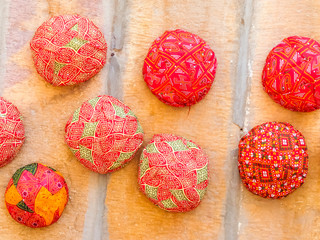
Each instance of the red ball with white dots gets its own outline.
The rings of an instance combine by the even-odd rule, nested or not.
[[[262,83],[264,89],[274,101],[286,108],[293,111],[309,112],[320,108],[320,44],[315,40],[305,37],[294,36],[284,39],[282,42],[272,49],[267,58],[265,66],[262,75]]]
[[[238,165],[241,178],[247,189],[253,193],[266,198],[276,199],[285,197],[294,191],[304,183],[308,170],[308,156],[306,143],[302,134],[288,123],[282,122],[268,122],[257,126],[252,129],[240,140],[239,147],[239,154]]]

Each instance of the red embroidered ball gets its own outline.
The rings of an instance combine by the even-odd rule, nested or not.
[[[200,101],[209,91],[214,80],[216,72],[217,62],[214,52],[203,39],[196,35],[186,31],[178,29],[173,31],[167,31],[160,37],[154,41],[145,59],[143,69],[144,79],[153,94],[163,102],[172,106],[179,107],[190,106]]]
[[[32,228],[37,228],[51,225],[59,219],[68,201],[68,188],[66,183],[61,174],[52,168],[38,163],[32,163],[21,168],[16,171],[10,180],[5,193],[5,202],[8,210],[13,219],[20,223]]]
[[[239,156],[238,165],[242,181],[249,191],[262,197],[275,199],[285,197],[303,184],[307,174],[308,168],[308,155],[305,140],[301,133],[288,123],[278,122],[268,122],[257,126],[252,129],[240,140],[239,147]]]
[[[143,130],[136,117],[130,108],[112,96],[102,95],[85,102],[74,113],[70,118],[65,129],[65,139],[70,149],[81,163],[86,167],[93,171],[103,174],[117,170],[133,158],[143,141]]]
[[[23,143],[24,143],[25,135],[24,127],[22,122],[21,115],[16,106],[11,103],[0,97],[0,168],[11,162],[20,149]]]
[[[262,75],[262,83],[264,89],[274,101],[286,108],[293,111],[308,112],[320,108],[320,44],[315,40],[305,37],[292,36],[285,39],[272,50],[267,57],[265,66]]]
[[[44,22],[37,30],[30,44],[34,63],[38,73],[48,82],[55,86],[73,85],[88,80],[99,72],[106,62],[107,44],[105,39],[102,33],[94,23],[88,19],[77,15],[63,15],[61,16],[55,16]]]
[[[150,142],[143,151],[140,159],[139,172],[139,182],[140,190],[156,205],[165,210],[175,212],[184,212],[192,210],[198,206],[206,191],[208,184],[208,166],[209,162],[207,156],[199,146],[195,143],[182,137],[169,134],[159,134],[154,136]]]

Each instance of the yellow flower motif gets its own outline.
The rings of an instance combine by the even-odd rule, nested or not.
[[[47,225],[49,225],[52,223],[56,210],[59,209],[59,216],[60,216],[67,202],[68,198],[67,192],[64,186],[61,190],[55,194],[54,195],[49,192],[45,187],[42,187],[39,192],[35,200],[35,212],[41,216],[45,219]]]
[[[5,201],[10,204],[15,205],[17,205],[22,199],[21,195],[19,193],[13,183],[10,188],[8,190],[5,195]]]

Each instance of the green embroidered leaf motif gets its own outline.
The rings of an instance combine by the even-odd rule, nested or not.
[[[189,200],[186,196],[183,190],[182,189],[178,189],[176,190],[170,190],[170,191],[173,195],[178,201],[184,201],[182,200],[186,201],[190,201]]]
[[[136,133],[134,134],[143,133],[144,133],[142,127],[139,122],[137,122],[138,126],[137,127]]]
[[[175,141],[167,142],[173,149],[175,151],[183,151],[188,150],[188,149],[182,141],[183,140],[177,140]]]
[[[202,168],[197,170],[196,169],[197,175],[197,184],[199,184],[204,181],[208,179],[208,171],[207,167],[208,167],[207,165]]]
[[[53,168],[48,166],[47,166],[48,168],[55,172],[57,171]]]
[[[73,49],[77,52],[84,44],[88,42],[87,40],[84,40],[77,37],[74,37],[70,42],[65,45],[64,46],[64,47],[68,47]]]
[[[204,195],[205,195],[206,191],[206,189],[201,190],[199,189],[195,189],[199,195],[200,199],[201,200],[202,200]]]
[[[177,206],[170,198],[162,201],[161,202],[165,208],[169,209],[170,208],[176,208]]]
[[[79,32],[78,31],[78,23],[74,25],[71,29],[72,30]]]
[[[23,172],[23,171],[27,170],[28,171],[34,175],[36,173],[38,165],[37,163],[33,163],[28,165],[27,165],[17,170],[12,177],[14,185],[15,185],[16,188],[18,183],[18,182]]]
[[[194,148],[199,149],[199,147],[197,145],[190,141],[187,141],[187,147],[190,148]]]
[[[95,134],[95,131],[98,124],[98,122],[89,122],[85,123],[85,125],[81,138],[92,136],[96,135]]]
[[[112,103],[113,107],[115,111],[115,114],[120,117],[122,118],[126,118],[127,114],[125,114],[124,109],[121,107]]]
[[[145,157],[143,153],[142,153],[141,157],[140,170],[140,179],[150,167],[149,166],[149,162],[147,158]]]
[[[88,101],[89,105],[90,104],[94,109],[97,103],[100,99],[100,97],[95,97],[97,98],[94,98]]]
[[[121,166],[125,160],[129,159],[134,153],[134,152],[123,153],[123,151],[118,158],[109,169],[110,170],[116,169],[117,168]]]
[[[147,185],[146,184],[145,189],[146,195],[150,198],[157,200],[159,199],[157,197],[158,187],[155,187]]]
[[[81,145],[79,145],[80,155],[80,157],[85,159],[89,161],[93,164],[94,164],[92,156],[92,151],[89,149]]]
[[[73,123],[80,120],[79,119],[80,108],[79,108],[74,112],[73,117],[71,123]]]
[[[150,143],[152,144],[148,144],[146,148],[147,153],[159,153],[158,149],[156,147],[155,143]]]
[[[55,60],[54,67],[54,74],[58,75],[58,74],[60,70],[61,69],[67,64],[56,62]]]
[[[22,199],[16,206],[21,209],[28,212],[33,213],[34,211],[29,208],[24,202]]]

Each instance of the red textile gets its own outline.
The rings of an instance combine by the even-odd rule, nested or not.
[[[288,123],[278,122],[268,122],[257,126],[252,129],[240,140],[239,147],[239,156],[238,165],[241,178],[246,187],[253,193],[266,198],[282,198],[286,196],[303,184],[307,174],[308,168],[308,155],[305,140],[301,133]]]
[[[198,36],[183,30],[178,29],[173,31],[167,31],[160,37],[154,41],[145,59],[143,69],[144,79],[153,94],[157,96],[164,103],[177,107],[190,106],[200,101],[209,91],[214,80],[217,65],[217,61],[214,53],[211,48],[207,45],[205,41]]]
[[[21,168],[16,171],[10,180],[5,193],[5,201],[8,211],[14,220],[29,227],[35,228],[44,227],[52,224],[59,219],[68,201],[68,188],[66,183],[61,174],[52,168],[38,163],[32,163]]]
[[[169,134],[159,134],[154,136],[150,142],[143,151],[140,159],[139,170],[139,182],[140,190],[155,204],[164,210],[176,212],[184,212],[192,210],[198,206],[206,191],[209,182],[208,171],[208,158],[201,148],[193,142],[182,137]]]
[[[293,111],[309,112],[320,108],[320,46],[318,42],[312,39],[305,37],[292,36],[285,39],[272,50],[267,57],[265,66],[262,75],[262,82],[264,89],[274,101],[278,103],[284,107]]]
[[[24,127],[22,122],[21,115],[16,106],[11,103],[0,97],[0,167],[4,166],[10,162],[11,162],[20,149],[23,143],[24,143],[25,135]]]
[[[64,15],[60,16],[55,16],[44,22],[37,30],[30,44],[34,63],[38,73],[48,82],[55,86],[71,85],[86,81],[98,73],[102,68],[106,62],[107,44],[102,32],[89,19],[76,15]]]
[[[112,96],[102,95],[83,103],[81,107],[76,110],[67,123],[65,130],[65,139],[70,149],[82,164],[93,171],[103,174],[117,170],[133,158],[143,141],[143,130],[136,117],[130,108]]]

